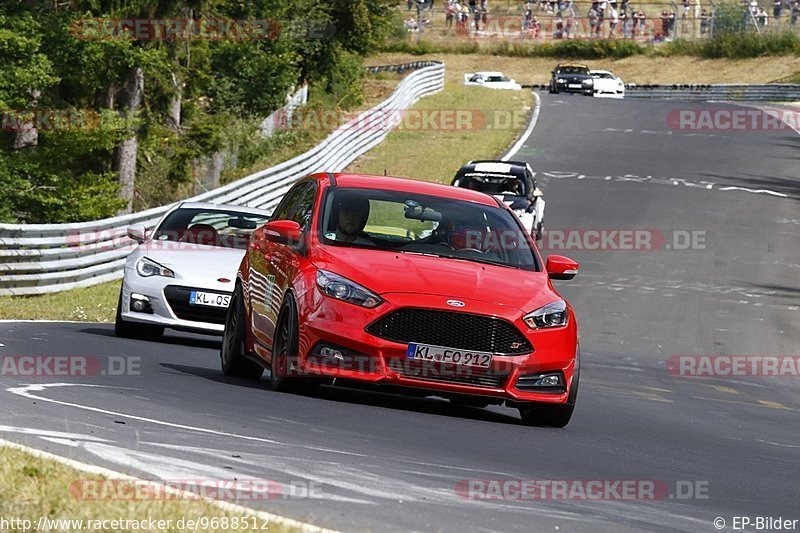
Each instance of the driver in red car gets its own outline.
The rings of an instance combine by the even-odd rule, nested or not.
[[[345,196],[337,201],[336,208],[337,214],[336,216],[337,226],[335,230],[335,240],[339,242],[344,242],[365,245],[375,245],[374,241],[363,231],[369,216],[370,208],[369,202],[366,198],[362,198],[353,196]]]

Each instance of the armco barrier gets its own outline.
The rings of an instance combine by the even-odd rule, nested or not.
[[[626,98],[635,98],[670,99],[705,101],[714,100],[745,101],[762,101],[783,102],[800,100],[800,84],[668,84],[650,85],[626,84]],[[523,86],[541,90],[547,90],[548,86],[543,84],[523,85]]]
[[[754,101],[771,101],[775,102],[800,100],[800,84],[713,84],[699,85],[695,84],[655,85],[647,85],[627,84],[626,89],[626,97],[635,98],[646,98],[696,100],[704,101],[711,100]]]
[[[23,295],[57,292],[77,287],[83,287],[121,278],[126,257],[133,242],[125,236],[126,228],[134,223],[152,227],[171,206],[167,205],[137,213],[95,221],[70,224],[0,224],[0,295]],[[313,172],[342,170],[357,158],[382,141],[396,124],[378,117],[399,117],[401,111],[409,108],[422,97],[440,91],[444,85],[444,64],[436,62],[416,62],[407,64],[370,67],[369,72],[415,70],[403,79],[389,98],[335,130],[321,143],[302,155],[224,186],[186,200],[231,204],[272,209],[296,180]],[[365,129],[357,124],[370,124]]]

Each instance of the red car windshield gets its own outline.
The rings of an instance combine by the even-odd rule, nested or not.
[[[321,216],[321,241],[328,245],[358,247],[395,252],[417,253],[537,271],[539,267],[529,239],[511,213],[499,207],[414,193],[372,189],[332,188],[326,196]]]

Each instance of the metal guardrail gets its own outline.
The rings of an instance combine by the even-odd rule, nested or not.
[[[127,237],[126,230],[129,225],[140,223],[152,228],[172,205],[168,205],[132,214],[95,221],[69,224],[0,224],[0,295],[25,295],[55,292],[92,285],[121,278],[126,257],[135,243]],[[322,171],[341,171],[357,158],[381,142],[397,124],[402,111],[409,108],[422,97],[442,90],[444,86],[444,64],[437,62],[416,62],[407,64],[370,67],[369,72],[416,70],[403,79],[389,98],[335,130],[323,142],[297,157],[224,186],[195,196],[186,200],[250,206],[269,210],[275,207],[282,196],[296,180],[311,173]]]
[[[762,101],[783,102],[800,100],[800,84],[656,84],[652,85],[626,84],[626,98],[640,98],[694,100],[700,101],[717,100],[744,101]],[[547,90],[549,85],[543,84],[523,85],[522,86],[540,90]]]
[[[644,85],[628,84],[626,88],[626,97],[633,98],[649,98],[695,100],[775,101],[793,101],[800,100],[800,84],[719,84],[697,85]]]

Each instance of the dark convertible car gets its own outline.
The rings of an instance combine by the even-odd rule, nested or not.
[[[549,87],[549,93],[569,92],[580,93],[585,95],[592,96],[594,92],[594,82],[588,66],[583,64],[571,63],[559,63],[552,72]]]

